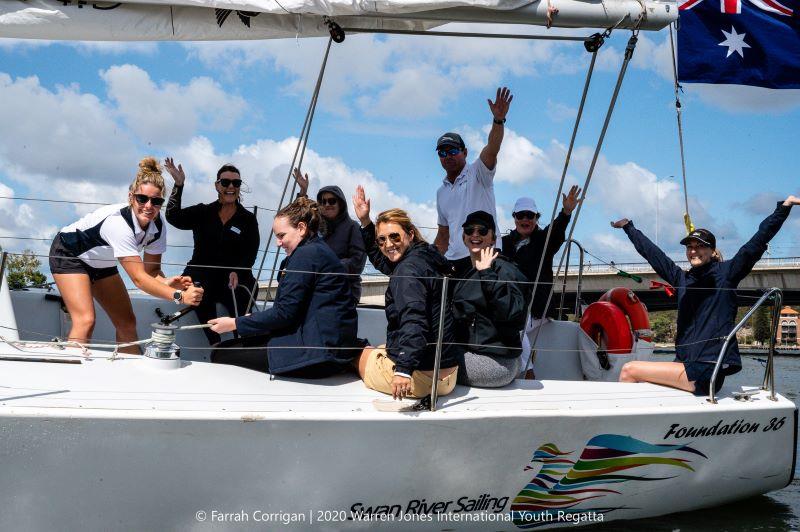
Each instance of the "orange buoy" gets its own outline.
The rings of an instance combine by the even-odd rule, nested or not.
[[[630,326],[624,312],[614,303],[607,301],[599,301],[589,305],[581,318],[580,327],[600,345],[600,337],[604,336],[606,340],[606,351],[610,354],[620,354],[631,353],[633,346],[633,337]]]
[[[652,342],[652,331],[650,327],[649,318],[646,306],[640,300],[632,290],[622,287],[616,287],[606,292],[599,301],[612,302],[621,309],[630,321],[630,327],[633,331],[636,338],[641,339],[648,342]]]

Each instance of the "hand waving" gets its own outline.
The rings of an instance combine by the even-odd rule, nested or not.
[[[309,177],[307,173],[303,175],[298,168],[293,168],[293,174],[294,178],[300,190],[300,196],[306,196],[309,184]]]
[[[622,218],[624,219],[621,219],[616,222],[611,222],[611,226],[615,228],[622,228],[630,222],[627,218]]]
[[[481,249],[479,261],[476,261],[475,268],[479,271],[485,270],[491,267],[492,263],[498,256],[499,252],[491,247]]]
[[[797,196],[791,195],[784,201],[783,205],[785,206],[800,205],[800,200]]]
[[[180,164],[176,167],[172,158],[168,156],[165,160],[165,167],[174,180],[176,186],[183,186],[186,177],[183,168]]]
[[[581,201],[579,197],[581,193],[581,189],[577,185],[573,185],[570,190],[568,194],[562,194],[562,200],[563,212],[568,215],[570,215]]]
[[[371,223],[370,216],[370,207],[371,200],[366,198],[364,189],[361,185],[357,185],[356,192],[353,197],[354,210],[363,228]]]
[[[505,119],[508,112],[513,96],[507,87],[497,88],[496,98],[495,103],[487,99],[489,107],[494,119],[499,120]]]

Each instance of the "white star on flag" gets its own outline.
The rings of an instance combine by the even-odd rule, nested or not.
[[[746,33],[738,34],[733,26],[730,33],[721,30],[726,39],[717,45],[728,47],[726,58],[731,56],[735,52],[739,54],[742,58],[744,57],[743,50],[745,48],[751,48],[751,46],[744,41]]]

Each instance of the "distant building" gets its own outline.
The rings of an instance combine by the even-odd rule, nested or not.
[[[797,338],[798,320],[800,320],[800,313],[788,306],[781,308],[780,319],[780,325],[777,332],[777,343],[780,345],[790,345],[794,346],[798,345]]]

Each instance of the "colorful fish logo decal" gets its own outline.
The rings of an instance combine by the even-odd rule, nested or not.
[[[534,453],[530,463],[543,463],[537,475],[516,496],[511,505],[512,519],[519,528],[533,528],[554,520],[546,517],[557,512],[573,513],[586,512],[607,513],[618,508],[586,503],[612,494],[622,494],[612,486],[631,481],[652,482],[672,478],[677,475],[657,477],[646,476],[647,471],[641,469],[654,465],[669,466],[694,472],[690,458],[697,456],[707,458],[702,452],[685,445],[651,444],[628,436],[605,434],[593,437],[585,446],[576,462],[568,458],[574,451],[563,452],[553,443],[542,444]],[[529,464],[525,470],[534,469]]]

